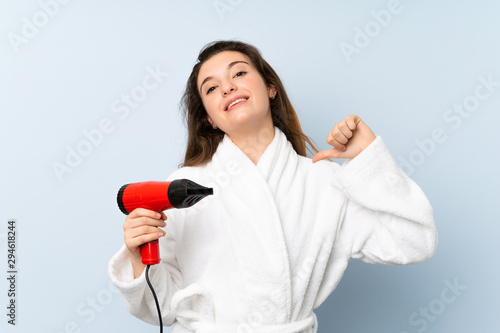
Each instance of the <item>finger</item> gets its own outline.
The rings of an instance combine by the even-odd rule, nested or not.
[[[137,217],[142,216],[153,218],[160,218],[161,216],[161,214],[156,212],[155,211],[142,208],[136,208],[127,216],[129,216],[133,218]]]
[[[349,115],[345,120],[346,123],[350,130],[353,131],[356,129],[357,125],[361,120],[361,119],[359,116],[355,115]]]
[[[348,122],[349,118],[346,118],[346,119],[338,124],[338,129],[344,136],[347,140],[353,137],[353,130],[350,129]]]
[[[328,143],[332,146],[339,151],[345,151],[347,149],[346,145],[340,142],[335,138],[332,138]]]
[[[336,124],[334,129],[330,132],[327,139],[327,143],[332,146],[336,148],[341,150],[345,148],[345,144],[348,142],[348,138],[345,137],[337,128],[338,124]]]
[[[312,162],[315,163],[321,160],[331,158],[343,158],[342,156],[342,152],[338,151],[338,150],[334,148],[327,150],[318,152],[313,158]]]
[[[140,227],[133,228],[126,231],[125,233],[127,238],[135,238],[143,235],[154,234],[160,234],[164,235],[165,231],[157,227],[149,226],[138,226]]]
[[[123,226],[124,230],[136,228],[141,226],[145,226],[162,227],[166,226],[166,222],[160,219],[157,219],[144,216],[139,216],[141,217],[131,218],[127,218]]]
[[[161,215],[160,219],[164,221],[167,220],[168,217],[166,215],[163,211],[159,213],[161,214]]]
[[[158,232],[154,233],[146,234],[131,238],[132,237],[125,237],[125,242],[126,246],[130,249],[133,249],[138,247],[148,242],[150,242],[156,240],[165,235],[164,233]]]
[[[348,137],[342,133],[340,129],[339,128],[340,125],[336,125],[338,126],[333,130],[334,133],[333,137],[339,144],[343,145],[347,144],[348,140]]]
[[[326,158],[326,154],[322,151],[319,151],[321,152],[316,153],[312,160],[313,163],[315,163],[321,160]]]
[[[330,143],[334,141],[333,130],[332,128],[332,131],[331,131],[328,133],[326,142],[330,145],[332,144]]]

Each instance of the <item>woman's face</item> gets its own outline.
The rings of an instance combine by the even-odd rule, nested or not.
[[[204,106],[208,114],[210,123],[216,126],[231,137],[233,135],[251,135],[262,128],[272,126],[272,120],[269,99],[276,94],[274,87],[268,87],[247,56],[239,52],[233,51],[224,51],[213,56],[202,65],[199,72],[197,85]]]

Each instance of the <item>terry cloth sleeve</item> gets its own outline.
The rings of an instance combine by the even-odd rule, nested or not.
[[[437,246],[437,233],[434,221],[432,208],[427,198],[419,186],[403,172],[390,154],[381,137],[377,136],[375,140],[356,157],[343,163],[337,172],[332,182],[333,186],[342,191],[348,200],[344,217],[340,230],[340,236],[348,257],[358,259],[368,263],[391,264],[412,264],[429,259],[434,253]]]
[[[142,320],[154,325],[159,325],[158,315],[154,299],[145,278],[145,269],[139,277],[134,279],[132,266],[129,257],[127,248],[124,244],[121,249],[113,256],[108,265],[108,272],[112,281],[120,291],[124,299],[127,310],[133,315]],[[176,217],[171,215],[175,210],[165,211],[167,218],[167,226],[163,229],[166,231],[166,235],[160,239],[160,251],[161,263],[150,266],[149,275],[150,281],[156,293],[160,305],[164,325],[169,326],[175,321],[175,313],[171,313],[170,302],[174,293],[180,289],[182,284],[182,278],[176,258],[175,223],[171,223]]]

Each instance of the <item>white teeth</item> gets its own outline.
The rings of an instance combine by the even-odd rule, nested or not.
[[[228,106],[227,110],[228,110],[235,104],[240,102],[248,100],[245,98],[241,98],[239,99],[238,99],[234,101]]]

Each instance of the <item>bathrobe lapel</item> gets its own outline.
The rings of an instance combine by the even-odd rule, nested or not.
[[[227,185],[219,190],[220,201],[224,206],[225,215],[221,220],[221,227],[230,239],[231,247],[236,260],[235,267],[241,269],[245,280],[242,286],[245,290],[248,297],[255,304],[260,301],[271,300],[277,307],[275,311],[275,320],[279,322],[288,321],[291,311],[291,282],[290,267],[284,235],[275,197],[279,180],[286,166],[289,155],[286,137],[281,131],[276,130],[274,138],[259,161],[257,167],[226,135],[213,157],[212,162],[217,169],[222,170],[230,163],[240,168],[238,175],[231,178]]]

